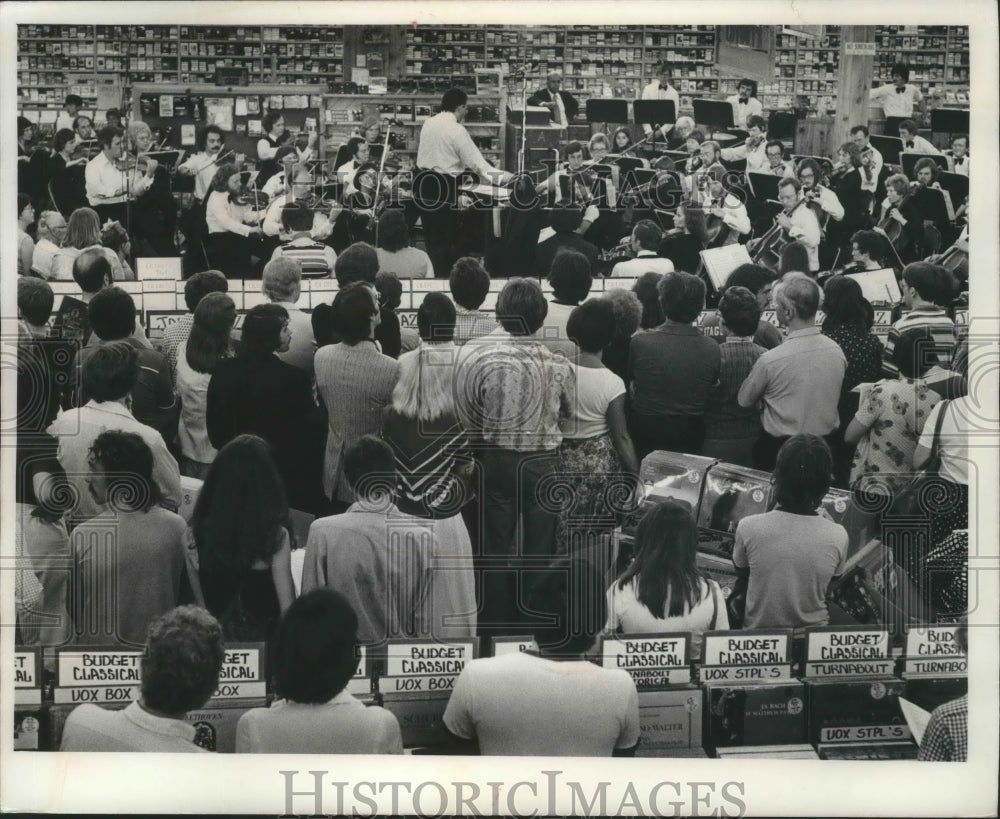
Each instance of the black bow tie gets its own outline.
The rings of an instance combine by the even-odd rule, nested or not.
[[[954,158],[954,164],[956,165],[960,165],[964,164],[965,160],[965,156],[960,158]]]
[[[896,92],[900,94],[904,93],[905,89],[905,86],[901,87],[896,87]]]
[[[913,148],[915,144],[913,140],[910,140],[905,143],[906,147],[911,148]]]
[[[739,104],[745,105],[748,104],[748,98],[739,98]]]

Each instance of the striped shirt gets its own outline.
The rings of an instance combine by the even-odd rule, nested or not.
[[[946,313],[944,309],[936,306],[920,306],[914,308],[894,323],[886,338],[882,369],[884,378],[895,378],[899,376],[899,371],[894,361],[894,351],[896,342],[904,332],[919,329],[929,330],[934,341],[938,364],[943,369],[950,369],[955,345],[954,322]]]
[[[309,236],[300,236],[275,249],[271,259],[279,258],[283,256],[298,260],[302,266],[302,278],[328,278],[332,276],[336,257],[335,251],[327,245],[313,241]]]
[[[754,342],[751,337],[730,336],[720,345],[721,359],[719,383],[710,390],[705,413],[705,437],[712,440],[733,440],[749,438],[759,435],[761,429],[760,414],[756,407],[744,408],[739,405],[737,398],[740,387],[753,368],[754,364],[766,350]]]

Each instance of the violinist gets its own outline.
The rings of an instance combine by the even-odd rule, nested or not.
[[[284,209],[289,203],[307,201],[313,197],[315,189],[314,177],[307,164],[290,162],[283,173],[286,180],[291,180],[269,200],[266,215],[262,225],[263,234],[267,237],[277,237],[282,242],[289,240],[289,235],[284,226]],[[330,219],[331,214],[316,211],[311,226],[311,237],[320,241],[328,237],[331,231]],[[335,219],[340,210],[339,206],[335,206],[331,202],[331,208],[337,212],[331,216]]]
[[[153,136],[150,127],[144,121],[131,122],[128,129],[129,149],[126,159],[128,165],[152,178],[152,183],[145,191],[135,196],[130,221],[128,226],[139,254],[161,257],[177,255],[175,236],[177,224],[177,206],[172,193],[170,175],[167,168],[147,154],[153,146]]]
[[[688,161],[686,173],[688,174],[683,182],[685,189],[689,194],[698,189],[703,189],[709,181],[721,181],[725,176],[727,172],[720,160],[721,149],[717,141],[707,140],[700,144],[698,156],[694,157]]]
[[[746,171],[751,172],[767,173],[769,165],[766,149],[766,121],[760,116],[752,115],[746,119],[746,125],[748,136],[744,143],[733,148],[722,149],[721,156],[723,161],[730,162],[746,160]]]
[[[263,235],[259,223],[265,211],[253,208],[254,200],[246,190],[240,173],[234,164],[226,163],[218,168],[212,182],[206,205],[206,220],[208,231],[205,241],[205,248],[211,268],[220,270],[229,278],[249,278],[253,241]]]
[[[904,264],[922,258],[921,247],[923,236],[923,223],[916,205],[912,199],[910,182],[904,174],[894,174],[885,180],[887,198],[882,202],[879,228],[889,239],[900,259]]]
[[[780,140],[771,140],[765,143],[765,156],[768,163],[762,172],[781,177],[795,177],[795,171],[792,162],[784,160],[784,147]]]
[[[907,153],[914,153],[928,155],[940,155],[941,153],[934,145],[924,138],[919,135],[916,123],[912,119],[907,119],[900,123],[898,127],[899,136],[903,143],[903,151]]]
[[[954,211],[949,192],[942,189],[939,181],[941,170],[935,161],[928,156],[917,161],[914,167],[915,181],[911,184],[913,201],[925,225],[931,224],[950,242],[958,232],[952,229],[948,210]],[[930,193],[929,188],[941,192],[940,194]],[[942,197],[947,201],[942,208]]]
[[[354,178],[358,170],[370,160],[370,146],[363,137],[351,137],[347,143],[347,150],[351,158],[335,170],[337,178],[344,186],[344,196],[349,196],[358,190],[354,187]]]
[[[858,230],[850,238],[852,263],[841,271],[842,273],[861,272],[881,269],[885,267],[882,257],[884,246],[884,238],[874,230]]]
[[[863,189],[869,191],[874,197],[884,163],[882,155],[875,147],[870,144],[870,136],[869,129],[864,125],[858,125],[851,128],[850,135],[851,141],[858,147],[861,154],[861,162],[860,171]]]
[[[209,192],[209,188],[218,166],[219,159],[222,155],[226,135],[218,125],[212,124],[203,129],[200,139],[200,151],[190,157],[177,167],[177,172],[182,175],[195,177],[195,185],[194,196],[200,203],[205,200]]]
[[[261,186],[260,190],[267,195],[270,202],[288,191],[292,184],[294,177],[293,169],[298,161],[298,155],[294,147],[290,145],[284,145],[276,151],[275,160],[280,170],[273,175]]]
[[[117,221],[123,224],[128,224],[127,203],[130,198],[140,196],[150,188],[154,181],[155,163],[150,163],[142,173],[136,167],[122,164],[124,145],[122,130],[107,126],[98,133],[98,140],[101,150],[86,166],[85,175],[86,192],[89,204],[96,210],[102,221]]]
[[[76,133],[71,128],[63,128],[56,132],[53,143],[53,155],[49,158],[47,171],[49,188],[54,205],[59,212],[66,216],[79,207],[88,206],[84,176],[87,157],[75,155],[80,142]]]
[[[751,222],[745,206],[738,197],[726,190],[723,181],[705,176],[701,185],[692,195],[686,214],[689,230],[703,242],[706,247],[715,247],[736,243],[741,235],[751,233]],[[705,218],[695,218],[699,216],[703,214]]]
[[[593,189],[599,178],[591,168],[584,165],[584,152],[582,144],[577,141],[572,141],[565,146],[563,153],[565,163],[535,187],[539,194],[547,194],[549,207],[560,206],[570,203],[581,203],[585,208],[583,220],[576,232],[583,235],[599,217],[600,213],[595,201]]]
[[[822,224],[829,219],[839,221],[843,219],[845,214],[843,206],[836,194],[828,187],[823,184],[825,178],[822,168],[813,158],[807,158],[800,161],[797,172],[797,178],[800,183],[803,197],[817,212],[817,216]]]
[[[658,250],[658,255],[672,262],[676,270],[687,271],[694,271],[698,269],[700,262],[700,251],[704,249],[704,244],[701,239],[693,234],[687,224],[687,206],[683,203],[679,203],[673,216],[673,227],[662,235]]]
[[[93,140],[98,137],[95,133],[92,120],[89,116],[83,115],[79,115],[74,118],[72,127],[79,137],[84,142]]]

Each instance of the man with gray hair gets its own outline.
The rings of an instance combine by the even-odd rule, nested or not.
[[[310,316],[306,315],[297,305],[301,292],[302,268],[298,260],[288,256],[277,256],[266,264],[263,271],[261,289],[263,294],[270,302],[279,304],[287,310],[289,319],[288,327],[291,332],[291,341],[286,351],[277,353],[278,357],[287,363],[305,371],[312,377],[316,344]]]
[[[579,103],[569,92],[561,90],[562,74],[558,71],[550,71],[547,76],[546,87],[534,92],[527,100],[527,105],[541,106],[549,109],[551,122],[565,128],[575,117],[579,110]]]
[[[801,273],[785,274],[774,288],[773,295],[778,322],[788,330],[784,342],[760,356],[738,392],[738,403],[744,408],[760,405],[763,431],[753,450],[753,466],[758,469],[773,470],[779,448],[789,437],[799,434],[815,434],[829,438],[839,428],[838,403],[846,366],[846,358],[838,344],[822,334],[815,322],[815,316],[820,304],[821,290],[811,278]]]
[[[45,279],[50,279],[53,275],[53,260],[66,236],[67,224],[63,215],[56,210],[43,211],[38,221],[37,232],[37,239],[32,256],[31,271]]]

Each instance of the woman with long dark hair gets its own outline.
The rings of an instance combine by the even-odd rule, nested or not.
[[[840,274],[827,279],[824,288],[822,332],[841,347],[847,362],[838,405],[840,424],[834,449],[834,484],[846,488],[854,447],[844,442],[844,433],[858,409],[859,393],[855,391],[859,384],[876,382],[882,378],[882,344],[872,331],[874,320],[874,309],[864,296],[858,282]]]
[[[48,159],[46,172],[48,191],[53,205],[66,219],[75,210],[88,204],[85,188],[85,167],[88,160],[84,155],[74,159],[73,154],[80,142],[76,133],[70,128],[63,128],[56,132],[53,143],[53,153]]]
[[[251,278],[251,237],[260,238],[263,229],[258,225],[265,215],[265,209],[255,210],[248,204],[242,204],[239,198],[242,187],[241,175],[234,163],[225,163],[220,166],[212,180],[206,202],[206,223],[208,231],[205,241],[205,250],[212,267],[220,270],[229,278]]]
[[[652,508],[642,519],[636,531],[634,559],[607,592],[609,619],[605,630],[610,633],[636,634],[660,632],[690,632],[692,636],[692,657],[698,659],[701,655],[702,636],[705,631],[729,629],[729,623],[724,597],[718,584],[704,575],[697,565],[698,529],[691,512],[680,502],[668,500]]]
[[[205,606],[220,620],[226,640],[258,641],[271,639],[281,614],[293,603],[294,591],[290,562],[291,544],[289,510],[284,488],[267,443],[255,435],[240,435],[221,448],[207,474],[189,523],[190,547],[195,550],[199,578]]]
[[[231,333],[236,317],[235,304],[225,293],[210,293],[203,297],[196,307],[190,335],[178,348],[175,375],[175,388],[181,402],[178,430],[178,439],[181,451],[180,468],[182,474],[200,479],[204,477],[217,453],[208,436],[206,421],[208,387],[213,370],[220,361],[232,356]]]

